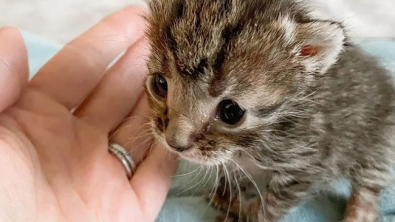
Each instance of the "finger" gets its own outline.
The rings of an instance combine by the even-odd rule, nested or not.
[[[151,132],[151,128],[149,124],[149,119],[150,109],[147,101],[145,97],[142,97],[131,115],[118,127],[110,138],[110,141],[120,145],[130,152],[134,162],[138,165],[144,158],[148,150],[151,146],[153,141],[153,137]]]
[[[155,219],[162,207],[165,201],[169,189],[170,189],[172,178],[176,172],[178,165],[178,161],[175,155],[170,153],[165,149],[159,146],[155,146],[147,158],[147,159],[142,162],[131,181],[131,185],[137,196],[147,221],[155,221]]]
[[[75,112],[76,116],[84,120],[95,127],[107,133],[112,130],[121,123],[122,120],[130,113],[132,109],[137,103],[143,92],[143,80],[148,71],[146,64],[149,52],[147,39],[142,38],[126,52],[126,54],[108,71],[99,84],[91,94]]]
[[[12,104],[18,99],[22,89],[27,84],[29,70],[28,69],[27,50],[24,44],[23,38],[18,30],[14,28],[10,27],[5,27],[0,30],[0,98],[0,112],[7,108]]]
[[[145,21],[141,16],[145,13],[144,8],[138,6],[133,6],[120,11],[113,14],[103,20],[79,37],[68,44],[42,68],[31,82],[30,86],[49,95],[70,109],[75,107],[80,104],[83,100],[99,82],[107,67],[114,58],[144,35]]]

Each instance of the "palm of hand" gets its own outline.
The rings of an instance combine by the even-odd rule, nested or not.
[[[3,144],[2,148],[3,158],[14,161],[2,167],[11,167],[13,171],[8,171],[13,186],[19,187],[17,197],[26,211],[31,213],[25,216],[34,218],[16,218],[12,221],[109,221],[143,221],[141,211],[136,210],[132,213],[130,209],[139,209],[136,193],[132,189],[124,173],[119,168],[119,164],[107,151],[108,139],[106,134],[99,131],[72,115],[65,107],[43,94],[32,92],[24,94],[19,102],[0,117],[2,123],[1,134]],[[65,218],[57,218],[63,214]]]

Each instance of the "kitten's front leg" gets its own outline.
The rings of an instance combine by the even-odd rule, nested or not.
[[[378,199],[378,192],[375,191],[366,187],[357,187],[359,188],[354,188],[354,190],[347,206],[346,211],[345,217],[343,222],[376,222],[379,220]]]
[[[280,220],[283,216],[289,212],[291,208],[295,206],[299,203],[301,199],[305,198],[309,192],[312,184],[311,179],[302,179],[304,178],[308,178],[308,176],[305,177],[301,176],[295,177],[290,175],[282,174],[276,174],[271,181],[266,190],[264,194],[263,203],[258,199],[250,204],[245,210],[244,215],[248,218],[254,219],[248,221],[261,222],[275,222]]]
[[[223,212],[223,215],[219,216],[216,220],[218,222],[222,222],[235,221],[239,222],[248,221],[252,220],[247,218],[245,213],[251,211],[255,212],[259,211],[260,208],[254,209],[254,207],[260,207],[260,202],[256,200],[261,198],[255,198],[260,195],[255,186],[249,179],[245,178],[238,178],[238,182],[226,180],[226,176],[220,177],[220,179],[216,188],[216,191],[213,196],[207,196],[207,201],[212,204],[213,207]]]
[[[304,197],[308,194],[311,184],[310,180],[301,180],[302,176],[295,180],[291,175],[280,175],[278,174],[273,177],[266,190],[262,191],[262,197],[258,196],[251,200],[251,199],[245,197],[245,191],[240,194],[238,193],[230,198],[226,195],[222,195],[217,193],[216,198],[217,207],[225,212],[229,211],[233,217],[238,217],[236,221],[243,222],[275,222],[279,220]],[[240,206],[240,198],[242,198],[241,204]],[[217,220],[221,222],[221,219]]]

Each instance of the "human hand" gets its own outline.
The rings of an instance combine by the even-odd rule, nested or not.
[[[162,148],[153,145],[147,122],[149,111],[143,92],[142,83],[147,70],[145,60],[149,52],[147,41],[144,36],[145,22],[140,16],[144,9],[137,7],[130,7],[108,17],[66,46],[38,72],[32,80],[28,82],[27,54],[20,33],[12,28],[3,28],[0,32],[0,172],[2,178],[0,184],[0,221],[84,221],[117,221],[138,222],[154,221],[163,204],[177,166],[176,158]],[[109,140],[129,149],[134,159],[139,165],[131,180],[127,179],[124,168],[118,160],[108,152],[108,144]],[[107,66],[119,53],[128,48],[127,52],[116,64],[106,71]]]

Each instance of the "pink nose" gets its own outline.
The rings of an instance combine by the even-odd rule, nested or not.
[[[168,126],[165,131],[165,139],[168,145],[173,149],[178,152],[183,152],[190,149],[194,146],[195,139],[194,132],[195,130],[195,126],[188,120],[190,119],[184,116],[186,115],[177,115],[170,118],[169,117],[169,122]]]
[[[193,139],[194,138],[190,137],[186,139],[182,139],[184,140],[177,139],[177,135],[173,135],[175,136],[166,136],[166,141],[169,146],[173,149],[178,152],[183,152],[188,150],[192,148],[193,146]]]

